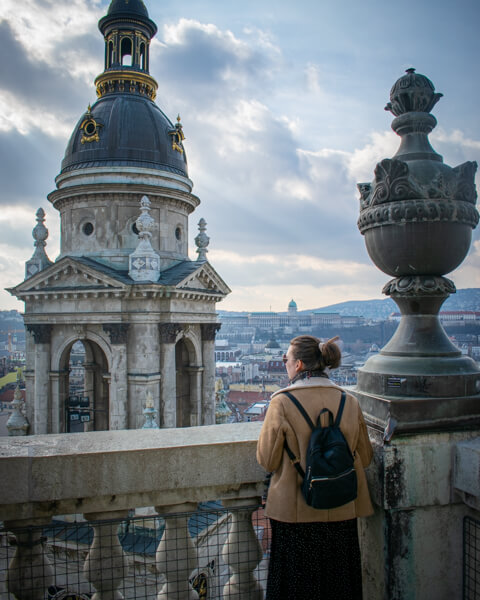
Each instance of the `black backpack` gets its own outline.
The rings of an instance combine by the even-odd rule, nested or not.
[[[318,509],[329,509],[338,507],[354,500],[357,496],[357,478],[354,466],[354,457],[342,432],[339,427],[346,399],[346,395],[343,390],[337,415],[334,422],[332,412],[325,408],[321,411],[315,426],[300,402],[290,392],[284,392],[299,410],[311,428],[312,432],[308,446],[306,460],[306,474],[297,459],[285,440],[284,445],[287,454],[302,478],[301,490],[307,504]],[[321,418],[324,413],[328,413],[329,425],[322,427]]]

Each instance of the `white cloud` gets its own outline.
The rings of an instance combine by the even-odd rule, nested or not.
[[[463,288],[480,287],[480,240],[476,240],[472,245],[471,251],[461,266],[447,276],[453,280],[457,288]]]
[[[320,69],[319,65],[312,63],[308,63],[305,69],[306,80],[307,84],[307,90],[315,94],[318,94],[322,91],[320,83],[321,76]]]
[[[400,144],[400,138],[392,131],[385,131],[381,132],[374,132],[370,133],[368,143],[362,148],[356,149],[352,152],[347,166],[350,177],[358,183],[371,181],[374,176],[374,169],[377,163],[384,158],[393,156],[397,151]]]
[[[480,140],[475,140],[466,136],[465,133],[458,129],[448,132],[440,127],[434,130],[430,136],[433,143],[439,142],[457,145],[476,151],[480,151]]]
[[[95,31],[97,22],[104,10],[100,8],[100,0],[71,0],[67,3],[53,0],[46,0],[39,6],[38,0],[2,0],[2,5],[0,11],[0,19],[8,20],[17,39],[35,59],[57,65],[58,69],[63,66],[55,50],[58,45],[64,41],[74,42],[74,37]]]
[[[57,137],[62,138],[66,141],[69,137],[72,129],[72,125],[66,115],[55,114],[52,112],[35,104],[23,102],[21,98],[17,97],[5,90],[0,90],[0,131],[8,132],[14,130],[18,131],[21,135],[27,135],[34,129],[38,129],[53,138]]]
[[[308,201],[312,201],[312,191],[310,187],[309,182],[298,177],[284,178],[280,177],[275,181],[274,188],[275,192],[285,197]]]

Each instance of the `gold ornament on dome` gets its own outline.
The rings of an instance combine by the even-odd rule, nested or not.
[[[172,135],[172,149],[177,151],[182,154],[184,152],[183,148],[182,143],[185,138],[183,131],[183,127],[181,121],[180,114],[177,117],[177,122],[175,125],[175,129],[173,129],[168,132],[171,137]]]
[[[89,104],[85,117],[80,126],[80,130],[82,130],[82,136],[80,140],[82,144],[99,141],[99,129],[103,126],[95,120],[91,114],[91,107]]]

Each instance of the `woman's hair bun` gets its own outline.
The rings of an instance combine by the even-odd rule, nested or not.
[[[333,369],[337,368],[340,364],[341,360],[341,352],[339,346],[335,343],[339,338],[339,336],[336,336],[323,343],[319,343],[319,347],[322,357],[322,359],[326,367]]]

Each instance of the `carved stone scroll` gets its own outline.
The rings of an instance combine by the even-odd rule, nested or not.
[[[111,343],[115,345],[127,343],[127,336],[130,323],[104,323],[103,326],[103,330],[109,335]]]
[[[215,340],[216,332],[220,330],[222,324],[218,323],[210,323],[206,324],[201,324],[202,338],[205,341],[211,341]]]
[[[46,324],[27,324],[26,327],[29,332],[33,334],[35,344],[50,344],[51,340],[52,325]]]
[[[182,329],[182,325],[178,323],[160,323],[158,326],[159,330],[160,340],[163,343],[175,343],[178,334]]]

